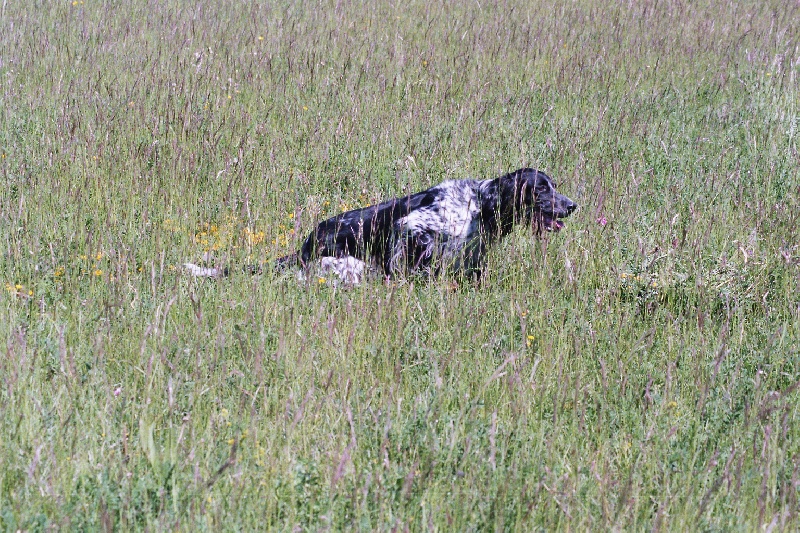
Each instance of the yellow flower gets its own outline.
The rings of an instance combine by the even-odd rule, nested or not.
[[[233,445],[235,441],[232,437],[231,439],[227,439],[229,440],[227,441],[229,445]]]
[[[260,35],[258,37],[259,42],[260,41],[264,40],[264,37]]]
[[[29,290],[28,293],[29,296],[33,296],[33,291],[31,290]]]
[[[255,232],[249,228],[245,228],[244,231],[246,238],[248,242],[251,246],[257,245],[264,241],[265,235],[263,231]]]
[[[535,336],[531,335],[527,335],[526,342],[526,346],[529,347],[530,347],[535,339]]]
[[[325,284],[326,282],[326,278],[324,277],[319,277],[318,279],[318,283],[321,284]]]
[[[103,272],[101,269],[95,269],[93,273],[96,277],[102,276]]]
[[[23,285],[19,284],[16,284],[15,287],[16,290],[21,290],[23,289]]]
[[[303,106],[303,110],[306,111],[308,110],[308,107],[307,106]]]
[[[96,262],[97,261],[101,260],[103,256],[103,252],[101,250],[99,253],[98,251],[94,258],[95,258]]]
[[[289,214],[287,215],[289,219],[293,219],[294,218],[294,214],[293,212],[289,212],[291,213],[287,213]]]

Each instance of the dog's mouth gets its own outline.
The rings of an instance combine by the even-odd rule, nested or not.
[[[554,232],[558,232],[564,227],[564,223],[558,219],[556,215],[554,215],[543,213],[541,219],[541,226],[544,230]]]

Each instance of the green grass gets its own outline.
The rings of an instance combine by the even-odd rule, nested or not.
[[[0,312],[0,528],[16,529],[281,530],[745,530],[797,530],[800,466],[800,180],[798,148],[800,9],[795,2],[642,2],[620,5],[589,0],[553,4],[520,2],[298,3],[260,6],[218,1],[184,9],[179,2],[85,2],[7,3],[0,13]],[[581,207],[561,233],[539,241],[522,227],[493,250],[481,285],[442,280],[375,281],[347,290],[270,274],[207,281],[191,280],[176,267],[213,249],[233,265],[266,262],[290,251],[321,217],[454,178],[493,177],[526,164],[546,170]]]

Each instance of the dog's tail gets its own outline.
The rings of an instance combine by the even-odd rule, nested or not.
[[[226,267],[203,267],[189,262],[183,264],[184,269],[194,277],[225,277],[229,275],[229,269]]]
[[[205,267],[187,262],[182,265],[189,274],[195,277],[227,277],[230,273],[229,267]],[[300,263],[297,252],[275,260],[272,266],[275,271],[281,272],[299,265]],[[254,275],[263,273],[263,269],[261,265],[247,265],[242,268],[244,273]]]

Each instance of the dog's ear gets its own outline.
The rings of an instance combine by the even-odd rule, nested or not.
[[[537,173],[528,169],[520,173],[517,186],[517,194],[520,201],[520,205],[522,206],[531,204],[535,202],[536,191]]]

